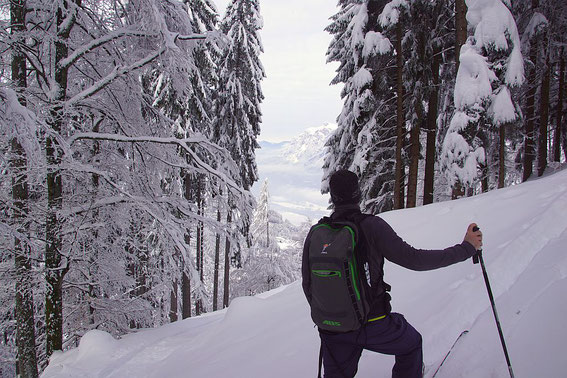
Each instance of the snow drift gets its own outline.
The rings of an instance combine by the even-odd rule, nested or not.
[[[438,248],[460,242],[468,224],[474,220],[484,232],[484,256],[516,377],[564,378],[567,369],[564,342],[567,338],[567,328],[564,324],[567,314],[567,169],[544,178],[470,198],[381,214],[409,244],[424,248]],[[44,373],[43,378],[67,377],[316,377],[319,342],[299,281],[289,285],[255,297],[246,297],[234,299],[228,309],[167,325],[158,329],[144,330],[116,340],[104,332],[92,331],[83,337],[78,348],[54,355]],[[393,308],[404,315],[423,335],[426,376],[430,377],[459,334],[464,330],[470,330],[459,342],[438,374],[438,378],[479,377],[507,377],[508,373],[479,265],[473,265],[470,260],[441,270],[426,272],[412,272],[391,264],[385,267],[385,280],[392,285]],[[364,351],[357,377],[389,377],[394,358]]]

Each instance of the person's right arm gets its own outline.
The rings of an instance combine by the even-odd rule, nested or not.
[[[479,239],[472,231],[472,225],[468,227],[471,229],[471,235],[467,233],[463,242],[454,246],[440,250],[430,250],[414,248],[399,237],[389,224],[379,217],[367,217],[363,222],[365,232],[365,236],[371,240],[371,244],[377,247],[379,253],[392,262],[407,268],[418,271],[431,270],[451,265],[458,262],[464,261],[473,256],[476,252],[476,247],[473,243],[478,244]],[[482,238],[480,235],[480,246],[482,243]]]

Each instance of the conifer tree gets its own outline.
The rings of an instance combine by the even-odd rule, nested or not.
[[[455,85],[455,105],[456,111],[446,136],[443,148],[442,165],[449,175],[452,188],[467,188],[470,194],[479,179],[479,168],[483,173],[482,191],[488,190],[488,172],[490,160],[494,156],[499,156],[497,165],[500,179],[504,180],[505,148],[504,126],[515,121],[519,117],[517,109],[512,100],[511,88],[520,86],[524,80],[523,60],[520,48],[519,36],[514,19],[509,9],[499,0],[492,0],[483,2],[470,2],[466,16],[475,35],[461,48],[459,60],[460,62]],[[490,135],[498,135],[497,139]]]
[[[253,216],[253,220],[251,226],[251,234],[259,244],[261,241],[265,241],[264,245],[269,248],[270,244],[269,214],[269,202],[268,179],[265,179],[260,192],[260,196],[255,210]]]
[[[258,178],[257,166],[255,159],[255,149],[259,147],[257,137],[260,132],[261,114],[260,105],[264,98],[260,83],[266,74],[258,56],[264,51],[259,33],[264,24],[260,12],[259,0],[232,0],[228,5],[225,15],[219,27],[228,39],[223,50],[219,66],[219,85],[215,102],[216,117],[212,137],[215,142],[229,151],[239,170],[239,183],[244,190],[248,190]],[[236,265],[240,265],[238,251],[231,251],[231,247],[238,247],[230,240],[237,234],[230,230],[225,239],[225,260],[223,307],[228,306],[229,294],[229,276],[230,260]],[[226,223],[229,230],[237,229],[246,235],[249,227],[249,215],[245,213],[234,216],[235,201],[229,193]],[[232,224],[237,218],[241,226]]]
[[[255,158],[255,149],[259,147],[257,137],[260,132],[261,114],[260,105],[264,98],[260,84],[265,75],[264,69],[259,59],[259,55],[264,51],[259,34],[263,24],[258,0],[233,0],[229,4],[224,18],[221,23],[221,31],[226,34],[228,40],[219,65],[219,85],[216,109],[217,116],[213,137],[218,144],[228,149],[240,168],[241,185],[245,190],[249,189],[258,178],[257,168]]]
[[[340,63],[337,74],[332,83],[345,83],[342,95],[344,102],[343,109],[337,120],[339,126],[327,143],[327,153],[323,167],[324,171],[322,190],[328,192],[328,179],[333,172],[339,169],[350,169],[359,175],[362,194],[362,206],[366,211],[377,212],[392,209],[393,163],[391,144],[392,123],[387,111],[393,107],[391,89],[392,82],[388,76],[388,70],[392,57],[388,52],[392,50],[392,45],[382,34],[378,19],[383,7],[378,1],[341,1],[341,9],[332,19],[332,23],[325,29],[334,36],[327,53],[329,61],[336,61]]]

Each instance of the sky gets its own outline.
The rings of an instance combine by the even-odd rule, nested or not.
[[[335,122],[342,108],[340,93],[342,85],[331,85],[338,63],[326,64],[326,52],[332,36],[323,29],[330,24],[329,18],[337,12],[337,0],[260,0],[260,9],[264,22],[264,27],[260,32],[265,52],[259,56],[267,76],[261,83],[265,98],[261,106],[263,117],[259,139],[274,142],[286,141],[302,132],[307,128]],[[214,0],[222,18],[229,0]]]

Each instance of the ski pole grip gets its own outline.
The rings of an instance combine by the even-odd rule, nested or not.
[[[482,252],[482,250],[478,250],[476,254],[473,255],[473,264],[478,264],[480,259],[480,256]],[[473,232],[475,232],[479,230],[480,229],[476,226],[474,227],[473,228]]]

